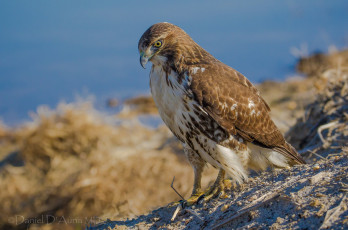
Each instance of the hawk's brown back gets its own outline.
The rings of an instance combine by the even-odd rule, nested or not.
[[[213,64],[205,64],[199,68],[204,68],[204,71],[197,71],[192,77],[191,88],[196,100],[203,108],[223,129],[232,134],[240,136],[246,141],[266,147],[271,148],[285,155],[289,158],[297,163],[305,163],[293,147],[286,142],[283,136],[272,120],[269,114],[269,107],[259,94],[258,90],[249,82],[249,80],[240,73],[232,68],[216,60]]]

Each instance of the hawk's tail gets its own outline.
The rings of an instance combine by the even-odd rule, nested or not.
[[[301,157],[301,156],[296,150],[293,146],[286,142],[285,141],[284,145],[275,147],[272,149],[282,154],[286,157],[291,160],[290,164],[292,165],[297,164],[306,164],[305,160]]]

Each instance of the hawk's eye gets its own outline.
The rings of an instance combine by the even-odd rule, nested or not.
[[[158,40],[159,41],[156,41],[153,45],[153,46],[158,48],[162,46],[162,42]]]

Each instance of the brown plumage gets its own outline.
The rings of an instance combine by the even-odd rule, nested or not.
[[[195,181],[193,196],[200,193],[200,183],[201,173],[204,162],[208,162],[214,166],[221,169],[215,187],[221,187],[221,181],[225,171],[234,179],[240,182],[247,177],[247,169],[262,170],[269,166],[284,167],[288,165],[301,164],[305,162],[292,146],[287,143],[269,115],[270,108],[260,95],[257,89],[239,72],[219,61],[193,41],[181,28],[169,23],[159,23],[152,26],[144,33],[139,42],[138,48],[141,55],[141,63],[144,67],[149,59],[153,64],[150,76],[151,91],[162,118],[171,131],[183,142],[187,156],[195,171]]]
[[[209,67],[202,73],[196,74],[192,81],[191,87],[196,99],[208,114],[224,129],[230,133],[241,137],[246,141],[277,150],[293,161],[292,163],[305,163],[295,150],[288,144],[272,120],[269,114],[270,108],[262,98],[257,90],[242,74],[222,63],[218,62],[211,72]],[[237,101],[239,106],[232,110],[230,106],[225,107],[224,104],[231,105]]]

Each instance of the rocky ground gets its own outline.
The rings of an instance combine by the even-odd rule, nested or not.
[[[303,166],[297,166],[293,168],[266,172],[252,177],[248,183],[242,188],[237,188],[227,191],[228,196],[221,199],[216,199],[210,202],[182,209],[172,221],[177,206],[168,206],[160,208],[146,215],[143,215],[131,220],[119,221],[107,221],[98,226],[86,229],[254,229],[327,229],[346,229],[348,225],[347,211],[348,199],[346,194],[348,190],[347,177],[347,160],[348,148],[333,154],[327,159],[321,159],[316,163]]]
[[[194,173],[183,155],[182,147],[165,126],[148,127],[142,123],[143,119],[159,119],[152,100],[147,96],[131,99],[122,104],[123,110],[115,116],[106,115],[94,109],[90,102],[62,103],[55,109],[41,107],[33,115],[32,121],[14,128],[0,123],[0,182],[1,186],[0,201],[0,229],[83,229],[86,225],[90,229],[155,229],[159,228],[178,229],[270,228],[279,229],[347,228],[347,194],[348,114],[348,65],[347,50],[327,55],[317,55],[299,60],[298,70],[309,77],[296,77],[283,82],[265,82],[258,86],[262,95],[270,105],[273,119],[291,142],[303,155],[309,164],[281,170],[272,170],[259,174],[252,174],[249,182],[226,191],[226,197],[214,199],[210,202],[179,210],[173,221],[171,220],[178,206],[169,204],[180,199],[170,186],[175,175],[174,187],[186,198],[190,195]],[[209,167],[205,172],[203,184],[207,186],[216,176],[216,171]],[[110,105],[117,105],[117,100],[110,100]]]

